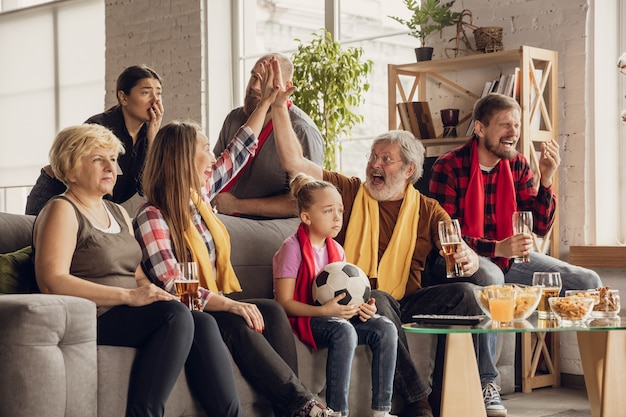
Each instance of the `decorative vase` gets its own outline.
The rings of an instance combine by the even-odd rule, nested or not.
[[[434,47],[417,47],[419,48],[415,48],[415,52],[417,61],[428,61],[432,59],[433,51]]]
[[[460,109],[450,108],[440,110],[441,119],[444,128],[443,137],[446,138],[457,137],[456,127],[459,121],[459,115]]]

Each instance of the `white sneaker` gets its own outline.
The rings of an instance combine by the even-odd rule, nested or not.
[[[494,382],[490,382],[483,385],[482,390],[486,413],[488,417],[507,417],[507,411],[503,404],[499,393],[500,389]]]

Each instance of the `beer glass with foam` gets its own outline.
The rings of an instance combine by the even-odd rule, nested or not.
[[[447,220],[439,221],[438,225],[438,229],[440,241],[444,254],[446,265],[446,274],[447,278],[451,278],[460,277],[464,275],[463,265],[456,262],[453,255],[461,246],[462,238],[461,231],[458,219]]]
[[[184,262],[180,263],[177,263],[177,268],[180,273],[174,282],[176,290],[176,294],[180,297],[181,301],[188,306],[188,308],[192,311],[197,309],[198,291],[199,284],[198,273],[198,266],[196,262]]]

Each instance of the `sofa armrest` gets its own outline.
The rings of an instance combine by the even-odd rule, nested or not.
[[[78,297],[37,294],[0,295],[0,415],[13,417],[67,415],[96,416],[97,380],[96,313],[95,303]]]

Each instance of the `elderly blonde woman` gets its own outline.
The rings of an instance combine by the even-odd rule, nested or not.
[[[49,201],[38,216],[34,225],[33,243],[37,281],[42,293],[62,294],[83,297],[97,304],[97,344],[136,347],[137,352],[130,378],[126,416],[163,416],[166,402],[182,369],[185,365],[189,384],[209,416],[242,416],[230,363],[217,326],[209,315],[192,312],[173,295],[152,284],[140,268],[141,250],[133,235],[129,217],[123,207],[102,198],[113,190],[117,175],[117,157],[125,148],[111,131],[102,126],[85,124],[66,128],[57,135],[50,151],[50,162],[55,175],[67,186],[67,191]],[[210,384],[209,379],[217,380],[220,384]]]

